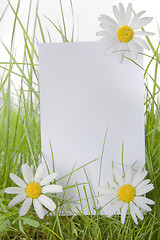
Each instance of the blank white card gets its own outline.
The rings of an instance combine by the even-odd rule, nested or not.
[[[142,70],[130,60],[125,59],[123,64],[118,63],[117,54],[112,53],[105,56],[103,51],[97,43],[91,42],[85,43],[66,43],[40,44],[39,50],[40,64],[40,87],[41,131],[42,152],[46,159],[51,170],[52,168],[51,151],[49,141],[51,142],[53,151],[56,171],[60,179],[72,171],[77,169],[89,162],[93,161],[84,168],[96,194],[98,184],[105,185],[104,174],[112,178],[112,164],[120,168],[122,163],[122,146],[124,143],[123,160],[125,166],[132,165],[138,161],[135,167],[138,168],[143,166],[145,157],[144,130],[144,97],[143,74]],[[87,182],[85,172],[83,168],[73,173],[68,185],[78,184]],[[77,187],[66,191],[66,195],[74,200],[78,200]],[[64,187],[69,177],[65,177],[60,182]],[[103,154],[103,158],[101,159],[105,133],[107,131],[105,144]],[[142,66],[142,56],[139,56],[138,63]],[[80,192],[84,191],[83,185],[79,185]],[[90,195],[89,190],[87,194]]]

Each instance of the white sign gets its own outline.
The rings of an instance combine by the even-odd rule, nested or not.
[[[119,63],[116,52],[105,56],[103,51],[100,46],[93,42],[85,43],[66,43],[40,44],[39,50],[40,64],[40,88],[41,130],[42,152],[48,162],[50,169],[53,169],[52,164],[50,143],[51,143],[54,155],[55,169],[60,178],[68,174],[71,174],[60,180],[64,187],[70,178],[68,185],[73,185],[87,182],[86,174],[93,187],[93,191],[97,194],[97,186],[106,184],[103,180],[104,174],[112,178],[112,162],[119,168],[122,164],[122,146],[124,142],[123,159],[124,165],[132,165],[137,161],[136,168],[143,167],[145,156],[144,133],[144,97],[143,72],[138,66],[126,58],[123,64]],[[66,198],[73,198],[73,200],[79,200],[79,196],[76,187],[66,191]],[[88,186],[86,185],[77,185],[83,200],[86,196],[84,192],[86,186],[87,196],[91,197]],[[88,209],[84,200],[84,210],[79,206],[80,211],[88,212]],[[142,56],[139,56],[138,61],[142,66]],[[105,145],[103,150],[104,138],[107,130]],[[89,163],[84,169],[80,167]],[[79,168],[80,170],[74,171]]]

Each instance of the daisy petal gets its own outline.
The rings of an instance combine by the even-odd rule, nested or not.
[[[110,35],[114,35],[116,31],[116,29],[115,28],[111,26],[106,23],[101,23],[100,26],[102,28],[105,30],[107,36]]]
[[[123,204],[123,202],[118,200],[119,201],[115,201],[108,210],[107,212],[107,216],[110,217],[115,214],[116,214],[119,209],[120,211],[120,209]]]
[[[114,5],[113,7],[113,11],[115,16],[117,20],[120,25],[123,25],[123,20],[118,8],[116,8],[118,7]]]
[[[106,44],[107,45],[112,43],[112,40],[110,38],[106,37],[103,38],[98,41],[98,45],[99,43],[103,48]]]
[[[142,11],[140,12],[133,17],[130,23],[130,27],[134,29],[134,25],[137,21],[145,12],[146,11]]]
[[[111,179],[106,176],[105,177],[105,178],[107,181],[110,187],[112,187],[116,189],[119,189],[119,186]]]
[[[126,25],[125,20],[126,13],[125,12],[124,7],[122,3],[119,3],[119,11],[122,19],[123,25]]]
[[[113,46],[112,46],[110,51],[113,52],[113,51],[117,51],[117,49],[119,49],[120,44],[118,40],[117,42],[115,42]]]
[[[136,190],[136,195],[141,195],[145,194],[154,189],[154,185],[152,184],[150,184],[146,186],[142,189],[137,190],[139,191]]]
[[[138,171],[135,175],[131,183],[132,186],[135,187],[142,181],[143,181],[143,180],[146,176],[148,173],[145,169],[144,171]]]
[[[143,197],[135,197],[134,199],[134,203],[139,207],[147,211],[151,211],[151,208],[147,205],[143,199]]]
[[[131,40],[136,44],[139,45],[139,46],[148,50],[150,49],[148,45],[145,40],[142,39],[138,37],[133,36],[135,37]]]
[[[125,18],[125,25],[129,25],[130,19],[131,19],[132,11],[132,5],[130,2],[127,7]]]
[[[124,182],[120,173],[116,167],[113,167],[113,174],[119,186],[121,186],[125,183]]]
[[[21,207],[19,213],[20,216],[24,216],[29,210],[31,206],[32,202],[32,198],[26,198]]]
[[[41,203],[40,203],[38,199],[33,199],[33,205],[36,212],[39,218],[42,219],[44,218],[44,210]]]
[[[143,199],[143,201],[147,204],[149,204],[152,205],[156,203],[152,200],[145,197],[137,197],[142,199]]]
[[[25,192],[21,193],[16,196],[10,201],[8,205],[10,208],[15,205],[23,201],[27,196]]]
[[[38,167],[38,169],[37,169],[35,174],[34,181],[35,182],[39,183],[43,177],[46,169],[44,164],[42,162]]]
[[[111,37],[115,36],[115,33],[112,31],[108,31],[104,30],[106,31],[100,31],[95,34],[98,36],[107,37]]]
[[[135,214],[136,214],[139,219],[142,220],[144,219],[143,215],[137,206],[132,202],[131,203],[131,211]]]
[[[14,174],[12,173],[10,173],[10,177],[14,183],[20,187],[25,188],[26,188],[26,183],[20,178]]]
[[[45,177],[41,180],[39,184],[42,186],[43,186],[51,182],[57,177],[57,173],[53,173]]]
[[[147,186],[147,185],[150,181],[150,179],[147,179],[143,181],[134,189],[136,189],[136,193],[137,192],[142,189],[146,186]]]
[[[98,191],[102,194],[116,194],[118,196],[117,190],[110,188],[98,187]]]
[[[135,23],[133,27],[134,30],[138,29],[143,27],[149,23],[153,20],[153,18],[147,17],[139,19],[135,22]]]
[[[119,24],[112,18],[107,15],[101,15],[101,17],[99,19],[100,21],[105,22],[109,24],[115,28],[116,29],[120,28],[119,27]]]
[[[132,175],[132,171],[131,167],[128,167],[127,171],[126,172],[124,180],[125,184],[130,184],[131,183]]]
[[[130,212],[133,219],[136,225],[137,224],[138,224],[136,216],[134,212],[135,211],[132,211]]]
[[[48,197],[44,195],[40,195],[38,198],[38,199],[41,203],[42,204],[51,211],[54,211],[56,207],[56,204],[52,201],[54,200],[52,200]]]
[[[132,54],[135,59],[138,57],[138,53],[137,48],[134,42],[133,43],[133,39],[127,43],[127,45]]]
[[[59,193],[63,191],[63,190],[62,186],[58,185],[56,185],[52,184],[54,185],[49,185],[42,187],[42,193]]]
[[[131,215],[136,225],[137,224],[138,224],[137,218],[135,214],[136,213],[131,212]]]
[[[33,182],[33,173],[31,169],[28,165],[29,164],[22,164],[21,168],[22,170],[23,177],[26,183],[29,184],[31,182]]]
[[[151,36],[156,34],[152,32],[140,31],[135,31],[134,33],[135,37],[136,35],[139,36]]]
[[[123,225],[125,223],[125,219],[128,208],[128,203],[123,203],[121,210],[121,221]]]
[[[25,191],[23,190],[25,189],[23,189],[19,187],[9,187],[5,189],[5,193],[10,194],[18,194]]]
[[[111,33],[116,31],[117,29],[117,27],[115,25],[109,24],[103,17],[100,24],[100,28],[101,27],[106,31]]]
[[[125,49],[126,51],[127,47],[126,43],[120,43],[119,47],[119,51],[122,51],[119,53],[120,55],[119,59],[120,57],[120,63],[122,64],[124,59],[125,53]]]
[[[112,39],[109,39],[108,37],[108,44],[106,40],[105,44],[104,49],[105,54],[106,52],[110,52],[114,49],[117,49],[114,47],[118,45],[119,47],[119,43],[117,39],[112,37]]]

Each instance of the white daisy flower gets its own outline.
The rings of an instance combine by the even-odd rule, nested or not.
[[[23,175],[24,181],[13,173],[10,173],[10,177],[15,184],[19,186],[17,187],[9,187],[5,189],[5,193],[12,194],[18,194],[9,202],[8,206],[11,207],[23,201],[24,201],[20,209],[19,214],[20,216],[24,216],[29,210],[31,206],[32,202],[35,210],[37,214],[40,219],[43,219],[45,214],[45,209],[41,206],[43,205],[48,209],[51,211],[55,211],[56,205],[50,198],[45,195],[45,193],[57,193],[62,192],[62,186],[53,184],[52,185],[48,184],[53,181],[57,176],[57,174],[53,173],[45,177],[44,176],[45,170],[46,170],[45,166],[42,162],[38,167],[36,171],[35,176],[33,176],[33,173],[30,167],[26,164],[22,164],[21,170]]]
[[[103,47],[105,52],[109,52],[118,50],[122,50],[121,55],[121,62],[123,59],[123,57],[125,53],[125,50],[130,50],[133,56],[133,57],[137,58],[138,54],[138,46],[145,49],[149,50],[149,47],[145,40],[140,37],[150,36],[148,35],[154,35],[154,33],[142,31],[138,29],[140,29],[152,21],[153,18],[149,17],[145,17],[141,18],[141,17],[145,12],[146,11],[142,11],[137,14],[131,19],[132,13],[132,5],[130,2],[125,12],[124,6],[120,2],[119,4],[119,9],[117,6],[113,6],[113,12],[117,21],[106,15],[102,15],[99,19],[101,23],[100,26],[102,27],[103,31],[101,31],[97,32],[97,36],[103,36],[103,37],[99,42],[101,43]]]
[[[113,167],[113,173],[115,180],[115,181],[108,179],[107,180],[109,184],[109,188],[107,188],[99,187],[99,192],[103,194],[106,194],[109,198],[113,200],[110,207],[107,211],[107,216],[109,217],[117,213],[121,212],[121,220],[122,224],[124,224],[126,216],[128,209],[135,223],[137,224],[137,217],[141,220],[143,220],[143,216],[142,212],[147,211],[151,211],[151,209],[148,205],[148,204],[152,205],[155,202],[143,196],[145,194],[152,190],[154,188],[153,184],[149,184],[150,180],[149,179],[145,180],[143,179],[147,176],[147,171],[145,170],[136,172],[134,176],[133,175],[133,171],[130,166],[129,168],[128,168],[124,177],[123,178],[117,168]]]

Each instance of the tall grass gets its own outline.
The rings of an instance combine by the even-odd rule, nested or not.
[[[14,16],[14,21],[9,48],[3,42],[3,46],[8,56],[9,61],[0,63],[1,72],[0,87],[0,186],[0,239],[85,239],[100,239],[105,240],[110,239],[129,240],[142,239],[147,240],[160,239],[160,232],[159,228],[160,222],[160,122],[160,111],[159,100],[160,84],[158,76],[158,69],[160,61],[158,52],[159,50],[159,45],[154,48],[149,38],[147,40],[152,50],[152,55],[148,57],[148,65],[144,71],[145,99],[145,129],[146,151],[146,167],[148,171],[148,176],[156,188],[147,196],[156,201],[152,212],[145,215],[144,220],[135,225],[128,215],[124,226],[120,221],[120,216],[117,215],[110,218],[99,214],[99,209],[96,208],[96,203],[93,204],[95,213],[96,214],[92,215],[92,209],[88,202],[88,207],[90,214],[86,216],[83,212],[83,205],[80,193],[79,196],[81,208],[77,208],[78,214],[67,215],[65,208],[70,209],[72,200],[65,199],[65,195],[62,197],[52,196],[58,205],[55,215],[47,215],[44,220],[40,220],[32,210],[24,217],[19,216],[19,208],[16,206],[8,209],[9,196],[4,194],[4,187],[13,185],[9,177],[9,173],[13,172],[21,176],[20,168],[22,163],[27,163],[36,167],[41,159],[41,143],[39,106],[40,108],[39,95],[38,51],[38,42],[52,41],[51,35],[49,31],[45,34],[38,11],[38,1],[35,13],[34,24],[32,35],[29,34],[31,22],[30,18],[32,6],[32,1],[27,2],[29,3],[27,23],[25,27],[19,17],[20,0],[18,0],[16,8],[13,7],[11,2],[8,0],[8,5],[6,11],[10,8]],[[71,36],[67,35],[66,25],[62,2],[60,1],[60,8],[62,15],[62,26],[55,24],[53,20],[44,15],[51,25],[60,35],[63,41],[74,41],[74,21]],[[24,39],[23,60],[20,62],[16,60],[14,41],[17,25],[20,26]],[[86,182],[89,187],[93,201],[96,201],[94,194],[85,170],[85,166],[82,166],[86,175]],[[155,66],[154,77],[149,74],[150,66]],[[11,80],[16,77],[20,83],[18,88]],[[73,167],[73,171],[68,174],[68,183],[72,173],[79,170]],[[153,88],[149,89],[148,81],[153,81]],[[72,1],[70,0],[71,14],[73,16],[73,8]],[[88,198],[85,185],[83,185],[85,196],[87,200]],[[40,33],[40,38],[36,37],[37,29]],[[79,184],[70,187],[76,187],[79,193]],[[68,206],[64,208],[64,203]],[[62,212],[63,216],[58,215]]]

